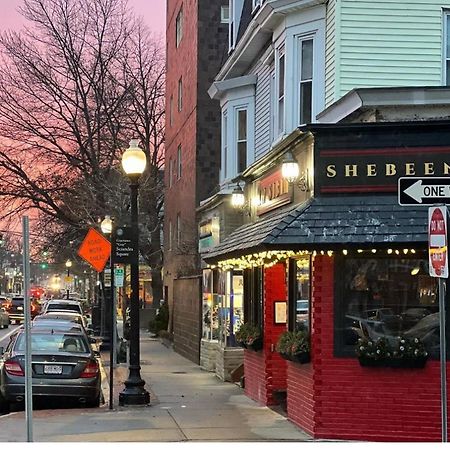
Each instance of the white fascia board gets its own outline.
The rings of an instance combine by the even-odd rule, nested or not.
[[[316,116],[319,123],[337,123],[354,112],[361,108],[374,107],[407,106],[435,106],[450,105],[450,87],[413,87],[397,88],[361,88],[350,91],[337,101]]]
[[[248,86],[255,85],[257,81],[257,74],[253,74],[234,78],[223,81],[217,81],[213,82],[211,86],[208,90],[208,93],[213,100],[218,100],[222,98],[225,93],[231,90]]]

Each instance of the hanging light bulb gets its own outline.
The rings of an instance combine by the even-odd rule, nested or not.
[[[282,177],[290,183],[295,182],[299,176],[299,166],[297,162],[289,150],[285,155],[282,162]]]
[[[243,207],[245,204],[245,198],[244,193],[242,189],[239,184],[238,184],[236,188],[233,190],[231,200],[231,205],[235,208]]]

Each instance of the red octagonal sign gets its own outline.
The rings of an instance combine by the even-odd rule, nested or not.
[[[429,238],[429,270],[430,276],[444,278],[448,278],[448,263],[447,240],[447,209],[444,205],[443,207],[430,207],[429,210],[428,232]]]

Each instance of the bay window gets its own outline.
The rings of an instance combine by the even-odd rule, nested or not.
[[[236,144],[237,156],[237,172],[240,173],[246,169],[247,165],[247,109],[238,109],[237,112],[237,140]]]
[[[312,119],[312,106],[313,84],[313,41],[312,37],[307,39],[299,39],[299,43],[298,47],[299,51],[299,60],[300,66],[298,71],[299,75],[298,85],[299,95],[299,124],[303,124],[310,123]]]
[[[276,69],[276,111],[276,137],[277,137],[283,134],[285,130],[285,71],[286,67],[285,62],[285,53],[284,46],[277,50]]]

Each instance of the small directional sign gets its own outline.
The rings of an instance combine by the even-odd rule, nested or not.
[[[450,177],[446,178],[438,177],[401,177],[398,181],[398,201],[400,206],[416,206],[420,205],[427,206],[440,203],[450,203]]]

